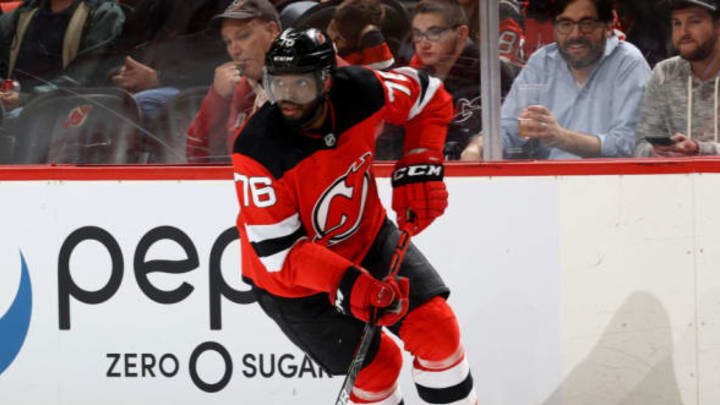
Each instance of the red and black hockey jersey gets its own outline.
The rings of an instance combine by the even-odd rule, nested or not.
[[[447,125],[452,116],[452,102],[439,80],[408,67],[386,72],[379,72],[356,66],[339,68],[334,77],[329,99],[330,112],[322,128],[313,134],[303,134],[285,122],[277,105],[268,103],[253,116],[236,139],[233,155],[234,175],[240,207],[237,223],[241,241],[243,278],[258,287],[276,295],[287,297],[301,297],[333,290],[349,265],[360,263],[378,232],[386,213],[380,202],[371,168],[375,145],[375,128],[383,121],[404,125],[406,129],[405,151],[422,148],[442,151]]]
[[[522,14],[522,8],[520,3],[516,0],[501,0],[499,4],[499,52],[500,58],[508,63],[522,68],[526,64],[527,57],[524,50],[525,38],[525,20]]]

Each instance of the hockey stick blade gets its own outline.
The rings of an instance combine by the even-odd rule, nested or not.
[[[358,347],[352,360],[340,391],[334,405],[345,405],[349,404],[351,392],[358,374],[364,363],[370,345],[376,335],[380,331],[381,327],[376,324],[377,311],[373,311],[370,321],[366,323],[362,333]],[[406,230],[401,230],[401,234],[393,253],[388,274],[385,279],[391,279],[396,277],[409,245],[410,235]]]

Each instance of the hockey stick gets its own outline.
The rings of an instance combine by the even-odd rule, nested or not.
[[[376,324],[378,309],[372,311],[370,320],[366,323],[360,339],[360,342],[353,357],[343,384],[334,405],[347,405],[350,400],[350,394],[353,388],[355,381],[364,361],[371,343],[381,327]],[[401,234],[393,253],[391,260],[388,274],[384,280],[394,279],[397,275],[398,271],[408,247],[410,239],[410,234],[405,230],[401,230]]]

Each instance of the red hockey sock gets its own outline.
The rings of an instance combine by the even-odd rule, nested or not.
[[[397,388],[397,381],[402,365],[402,357],[401,350],[393,340],[383,332],[381,338],[379,349],[373,361],[359,372],[350,398],[353,403],[358,404],[380,404],[395,405],[399,403],[402,399]]]
[[[399,333],[405,344],[405,348],[415,356],[413,367],[413,376],[419,396],[424,404],[441,404],[474,405],[477,400],[469,365],[460,341],[459,327],[453,312],[442,297],[436,297],[410,312],[404,321]]]

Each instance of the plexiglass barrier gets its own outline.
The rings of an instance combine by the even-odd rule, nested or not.
[[[265,52],[284,27],[319,28],[326,32],[337,50],[340,65],[362,65],[382,72],[409,66],[442,83],[454,106],[443,148],[446,160],[569,159],[707,155],[717,154],[718,112],[718,40],[714,30],[720,22],[714,1],[664,3],[656,0],[487,0],[427,0],[237,1],[180,2],[168,0],[83,0],[0,2],[0,73],[4,79],[1,93],[0,164],[68,164],[229,164],[234,141],[254,113],[269,101],[262,81]],[[396,160],[404,154],[405,127],[389,123],[376,127],[376,160]]]

